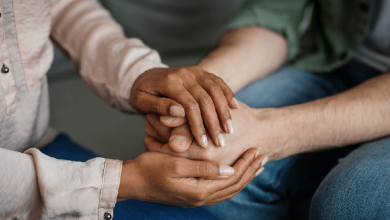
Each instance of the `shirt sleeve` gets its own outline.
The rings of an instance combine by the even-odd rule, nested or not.
[[[288,45],[288,49],[287,62],[293,59],[298,54],[300,45],[299,44],[299,38],[300,36],[298,27],[303,18],[305,9],[309,1],[307,0],[293,0],[295,1],[287,0],[246,0],[237,11],[232,14],[228,20],[224,29],[226,31],[236,28],[254,25],[263,27],[276,32],[285,37]]]
[[[142,73],[149,69],[167,66],[161,62],[158,52],[144,45],[141,40],[134,38],[126,38],[121,27],[99,3],[95,0],[51,0],[52,8],[52,27],[51,36],[69,55],[80,71],[81,75],[90,88],[108,103],[122,110],[134,111],[129,102],[130,94],[133,83]]]
[[[113,211],[116,201],[122,167],[122,161],[100,158],[92,159],[86,162],[77,162],[54,159],[42,153],[38,150],[34,148],[28,149],[25,153],[21,153],[0,148],[0,219],[78,219],[85,220],[90,219],[103,220],[105,212],[113,215]]]

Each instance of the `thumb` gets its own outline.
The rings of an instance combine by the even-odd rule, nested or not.
[[[177,153],[181,153],[187,151],[191,145],[192,142],[194,138],[191,131],[190,125],[187,123],[185,124],[180,126],[173,129],[171,135],[169,139],[169,146],[171,150]]]
[[[177,127],[182,125],[187,122],[187,118],[183,117],[166,116],[160,116],[160,122],[164,125],[168,127]]]
[[[185,159],[188,162],[184,164],[183,174],[182,172],[183,177],[211,179],[221,179],[226,178],[234,174],[234,168],[226,165],[218,164],[217,162],[211,161],[200,161]]]

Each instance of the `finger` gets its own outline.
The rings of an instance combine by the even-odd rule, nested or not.
[[[231,118],[230,111],[227,101],[223,92],[220,86],[212,80],[208,78],[204,77],[202,77],[199,83],[203,88],[211,97],[215,106],[220,121],[225,132],[228,133],[233,134],[233,126]]]
[[[146,113],[151,112],[156,113],[161,115],[170,116],[185,117],[185,112],[183,108],[180,104],[173,100],[168,98],[163,97],[159,97],[143,92],[138,92],[137,95],[136,100],[136,104],[132,106],[137,106],[137,110],[141,113]]]
[[[204,180],[208,180],[212,179],[212,180],[224,178],[230,176],[234,174],[234,168],[229,166],[220,164],[214,161],[199,161],[178,157],[179,161],[181,159],[180,168],[176,173],[178,178],[203,178]]]
[[[223,92],[229,105],[232,108],[237,109],[239,108],[239,104],[235,97],[234,93],[232,91],[228,85],[219,77],[215,75],[210,73],[209,77],[216,83],[219,85]]]
[[[182,125],[187,122],[187,118],[183,117],[166,116],[160,116],[160,122],[164,125],[168,127],[177,127],[181,125]]]
[[[172,130],[171,135],[169,139],[169,147],[170,147],[172,151],[179,153],[187,151],[189,147],[190,147],[193,140],[193,136],[191,132],[191,129],[188,123],[185,124],[180,126]]]
[[[243,177],[241,179],[236,185],[226,189],[220,191],[208,197],[211,201],[206,205],[216,204],[220,202],[224,201],[233,197],[239,192],[246,187],[247,183],[248,184],[258,175],[265,169],[261,165],[262,161],[264,161],[265,157],[261,156],[255,159],[255,160],[245,173]]]
[[[154,138],[150,137],[145,137],[144,140],[145,147],[147,150],[148,151],[157,152],[161,152],[158,150],[163,149],[164,149],[163,146],[165,146],[161,143],[155,140]],[[162,153],[164,153],[163,151]]]
[[[200,110],[198,102],[194,98],[184,87],[174,88],[169,87],[164,91],[162,91],[162,94],[173,99],[179,103],[183,106],[185,110],[185,114],[190,125],[192,133],[193,133],[194,137],[199,144],[201,146],[205,148],[208,146],[205,128],[204,129],[203,123],[203,119]]]
[[[162,140],[162,143],[168,143],[170,136],[171,136],[172,128],[166,126],[161,123],[159,119],[160,118],[159,115],[158,115],[154,113],[148,113],[147,116],[147,120],[148,122],[157,134],[160,140]]]
[[[145,132],[147,135],[148,136],[153,138],[162,143],[164,143],[164,140],[162,140],[155,130],[150,124],[151,123],[147,123],[145,127]],[[166,141],[165,143],[167,143]]]
[[[225,139],[223,135],[223,131],[220,124],[213,100],[210,96],[198,83],[190,85],[186,85],[187,90],[188,90],[199,104],[201,111],[202,116],[212,140],[216,146],[224,147],[226,144]]]
[[[199,180],[199,185],[202,185],[207,191],[211,195],[223,190],[227,188],[235,185],[239,182],[246,171],[250,166],[255,159],[255,157],[258,153],[258,149],[256,148],[251,148],[242,155],[237,161],[234,165],[233,167],[235,171],[235,173],[228,178],[224,180],[210,182]],[[221,197],[231,194],[225,191],[223,193],[218,194],[220,198]],[[260,167],[261,162],[260,160],[259,165]],[[212,198],[210,201],[214,199],[216,198]]]
[[[168,154],[178,157],[184,157],[190,159],[195,159],[190,157],[189,156],[186,152],[184,153],[177,153],[171,150],[171,148],[167,145],[169,144],[163,144],[155,139],[151,137],[145,137],[144,140],[145,146],[147,150],[148,151],[152,152],[156,152]]]

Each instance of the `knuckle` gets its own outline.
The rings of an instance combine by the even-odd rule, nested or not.
[[[199,98],[199,102],[203,104],[202,105],[206,106],[210,106],[213,102],[210,96],[206,95],[201,95]]]
[[[199,108],[199,104],[195,101],[189,101],[186,105],[188,109],[194,110],[198,110]]]
[[[203,206],[204,203],[202,202],[197,202],[193,204],[194,206],[195,207],[199,207]]]
[[[214,168],[209,162],[205,161],[201,161],[201,162],[197,168],[198,169],[198,173],[207,178],[208,177],[212,176],[214,169]]]
[[[152,109],[154,112],[161,113],[163,111],[164,101],[163,99],[159,98],[157,100],[152,107]]]
[[[186,73],[188,70],[189,69],[192,67],[179,67],[177,70],[178,73]]]
[[[163,79],[163,80],[169,84],[172,84],[177,82],[178,77],[175,72],[171,72],[173,73],[170,73],[164,76]]]
[[[209,88],[210,92],[214,93],[220,91],[220,86],[213,82],[211,84],[210,82]]]
[[[197,201],[193,203],[195,204],[193,205],[201,205],[202,201],[206,199],[208,195],[206,193],[202,192],[197,192],[193,194],[192,197],[194,201]]]

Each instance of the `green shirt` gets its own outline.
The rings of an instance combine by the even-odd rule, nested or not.
[[[318,72],[324,72],[332,70],[343,65],[353,58],[357,51],[364,41],[369,24],[374,1],[372,0],[361,0],[357,1],[343,0],[318,0],[314,1],[308,0],[247,0],[241,6],[230,18],[228,22],[225,30],[228,30],[240,27],[254,25],[260,26],[274,31],[282,35],[286,38],[288,45],[288,56],[285,65]],[[309,27],[301,34],[299,30],[299,26],[304,16],[306,8],[313,3],[314,7]]]

